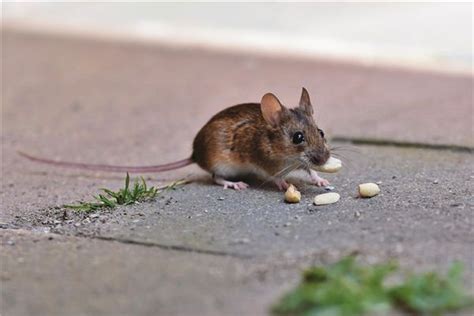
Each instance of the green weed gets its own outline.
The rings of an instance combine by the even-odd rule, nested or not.
[[[421,274],[412,274],[408,276],[404,282],[390,289],[389,293],[395,304],[409,312],[426,315],[443,315],[444,312],[457,310],[463,307],[472,306],[474,302],[472,298],[468,297],[464,292],[462,285],[462,273],[463,269],[461,263],[453,263],[445,278],[433,272]]]
[[[125,179],[125,187],[115,192],[105,188],[100,189],[103,193],[94,196],[95,202],[81,202],[75,205],[64,205],[64,207],[86,212],[91,212],[103,208],[114,208],[119,205],[128,205],[153,199],[160,193],[163,191],[173,189],[186,183],[186,180],[179,180],[161,188],[149,187],[148,189],[146,182],[142,176],[140,180],[135,180],[134,184],[130,187],[130,177],[128,172]]]
[[[473,300],[464,293],[461,282],[462,267],[457,263],[452,266],[446,277],[431,273],[417,275],[412,273],[401,282],[390,286],[386,285],[387,278],[399,270],[395,263],[390,263],[368,266],[363,266],[356,263],[354,257],[350,256],[328,267],[313,267],[303,272],[303,277],[301,282],[294,290],[283,296],[277,304],[273,306],[272,311],[275,315],[310,316],[329,316],[380,315],[387,315],[391,310],[398,309],[416,315],[440,315],[448,311],[454,311],[473,304]]]

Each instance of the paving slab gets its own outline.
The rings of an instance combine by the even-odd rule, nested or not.
[[[284,287],[273,281],[262,282],[256,278],[249,278],[250,272],[258,267],[253,263],[229,257],[220,257],[143,247],[113,242],[61,236],[52,234],[34,233],[22,230],[0,230],[2,268],[1,273],[2,315],[10,316],[33,315],[223,315],[265,315],[269,305],[281,292]]]
[[[269,308],[276,300],[298,282],[301,270],[313,264],[329,264],[355,251],[348,249],[329,249],[319,252],[307,253],[301,257],[276,256],[268,260],[243,259],[230,256],[219,256],[182,251],[167,250],[156,247],[125,243],[111,240],[107,241],[88,238],[80,238],[49,233],[3,229],[0,233],[0,258],[3,266],[0,273],[1,313],[5,315],[159,315],[268,315]],[[420,260],[408,257],[404,253],[400,259],[402,269],[423,271],[435,269],[444,273],[448,267],[448,260],[430,262],[430,257]],[[375,249],[358,249],[359,259],[365,263],[376,263],[399,257],[387,248]],[[472,284],[468,279],[465,284],[473,291]],[[455,315],[470,315],[469,312],[462,312]]]
[[[298,282],[301,269],[313,264],[327,264],[336,260],[346,253],[333,250],[309,254],[299,258],[282,257],[264,261],[162,249],[155,247],[127,244],[121,242],[82,238],[33,231],[2,229],[0,233],[0,255],[2,266],[0,273],[1,315],[120,315],[168,315],[172,316],[193,315],[203,316],[224,315],[268,315],[268,310],[275,300]],[[366,262],[378,262],[386,259],[387,254],[384,250],[371,253],[361,249],[360,258]]]

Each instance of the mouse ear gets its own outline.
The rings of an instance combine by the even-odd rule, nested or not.
[[[303,109],[308,115],[312,116],[313,114],[313,108],[310,99],[308,91],[303,87],[302,90],[302,92],[299,103],[299,107]]]
[[[279,124],[281,116],[281,112],[283,107],[277,97],[271,93],[267,93],[262,97],[261,104],[261,110],[263,117],[267,123],[275,127]]]

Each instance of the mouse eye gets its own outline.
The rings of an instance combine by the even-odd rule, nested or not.
[[[318,130],[318,131],[322,138],[324,138],[325,134],[324,134],[323,130],[319,129]]]
[[[304,140],[304,136],[302,132],[296,132],[293,136],[292,141],[294,144],[298,144],[302,143],[305,139]]]

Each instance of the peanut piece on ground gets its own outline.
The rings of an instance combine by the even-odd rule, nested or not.
[[[301,194],[296,188],[294,185],[290,184],[290,185],[288,188],[285,193],[285,201],[289,203],[299,203],[301,199]]]
[[[360,184],[358,188],[360,197],[367,198],[373,197],[380,193],[380,189],[378,185],[374,183],[363,183],[365,184]]]
[[[340,200],[340,196],[339,194],[334,192],[329,192],[331,193],[327,193],[316,195],[314,199],[314,204],[317,205],[323,205],[335,203]]]

